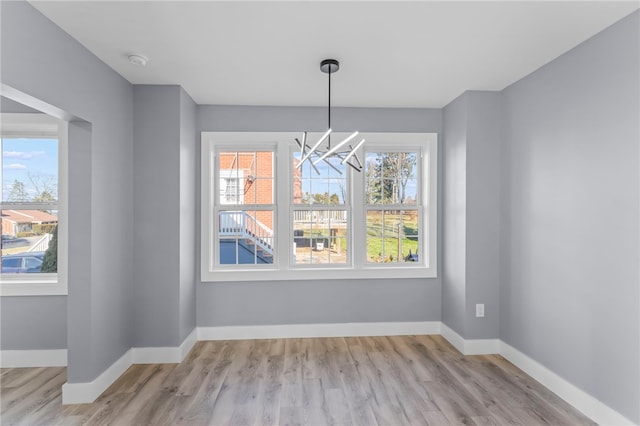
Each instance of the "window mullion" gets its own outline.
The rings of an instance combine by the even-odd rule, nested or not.
[[[355,269],[361,269],[366,263],[366,221],[365,198],[365,178],[366,168],[359,173],[350,172],[352,177],[351,181],[350,190],[351,195],[350,200],[352,211],[350,216],[351,224],[351,245],[352,261]]]
[[[276,196],[275,200],[277,206],[288,206],[292,198],[291,167],[289,159],[288,144],[286,141],[280,140],[276,146],[275,159],[275,169],[273,173],[276,180]],[[291,266],[293,255],[293,233],[290,225],[292,218],[292,213],[290,208],[280,208],[277,215],[278,235],[276,239],[277,255],[274,261],[278,268],[284,270],[288,270]]]

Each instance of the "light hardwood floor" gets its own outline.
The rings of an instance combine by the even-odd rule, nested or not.
[[[3,369],[0,377],[1,421],[3,426],[16,424],[35,425],[274,425],[322,425],[343,424],[372,425],[473,424],[484,425],[517,424],[528,425],[547,424],[560,425],[593,424],[590,420],[500,356],[463,356],[440,336],[404,336],[400,337],[371,337],[218,341],[198,342],[181,364],[133,365],[93,404],[61,406],[61,386],[66,380],[66,368]]]

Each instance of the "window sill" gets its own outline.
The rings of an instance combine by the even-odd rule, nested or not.
[[[334,280],[371,279],[401,279],[424,278],[437,278],[437,271],[433,268],[428,268],[419,266],[411,267],[371,266],[357,269],[351,267],[330,269],[306,268],[284,270],[272,269],[246,270],[227,270],[203,271],[201,282],[229,282],[252,281],[283,281]]]
[[[18,276],[2,276],[2,282],[0,285],[0,296],[39,296],[62,295],[68,295],[68,289],[66,283],[58,281],[57,275],[53,274],[51,275],[25,278],[23,273]]]

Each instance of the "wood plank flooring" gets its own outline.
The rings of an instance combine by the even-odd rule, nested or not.
[[[61,406],[61,386],[66,380],[66,368],[39,368],[3,369],[0,377],[1,425],[327,425],[445,425],[449,424],[490,425],[514,424],[525,425],[551,424],[556,425],[594,424],[590,420],[500,356],[463,356],[440,336],[402,336],[398,337],[372,337],[215,341],[198,342],[181,364],[132,365],[94,404]]]

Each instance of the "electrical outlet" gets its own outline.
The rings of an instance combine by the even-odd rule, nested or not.
[[[476,317],[484,317],[485,315],[484,304],[476,304]]]

